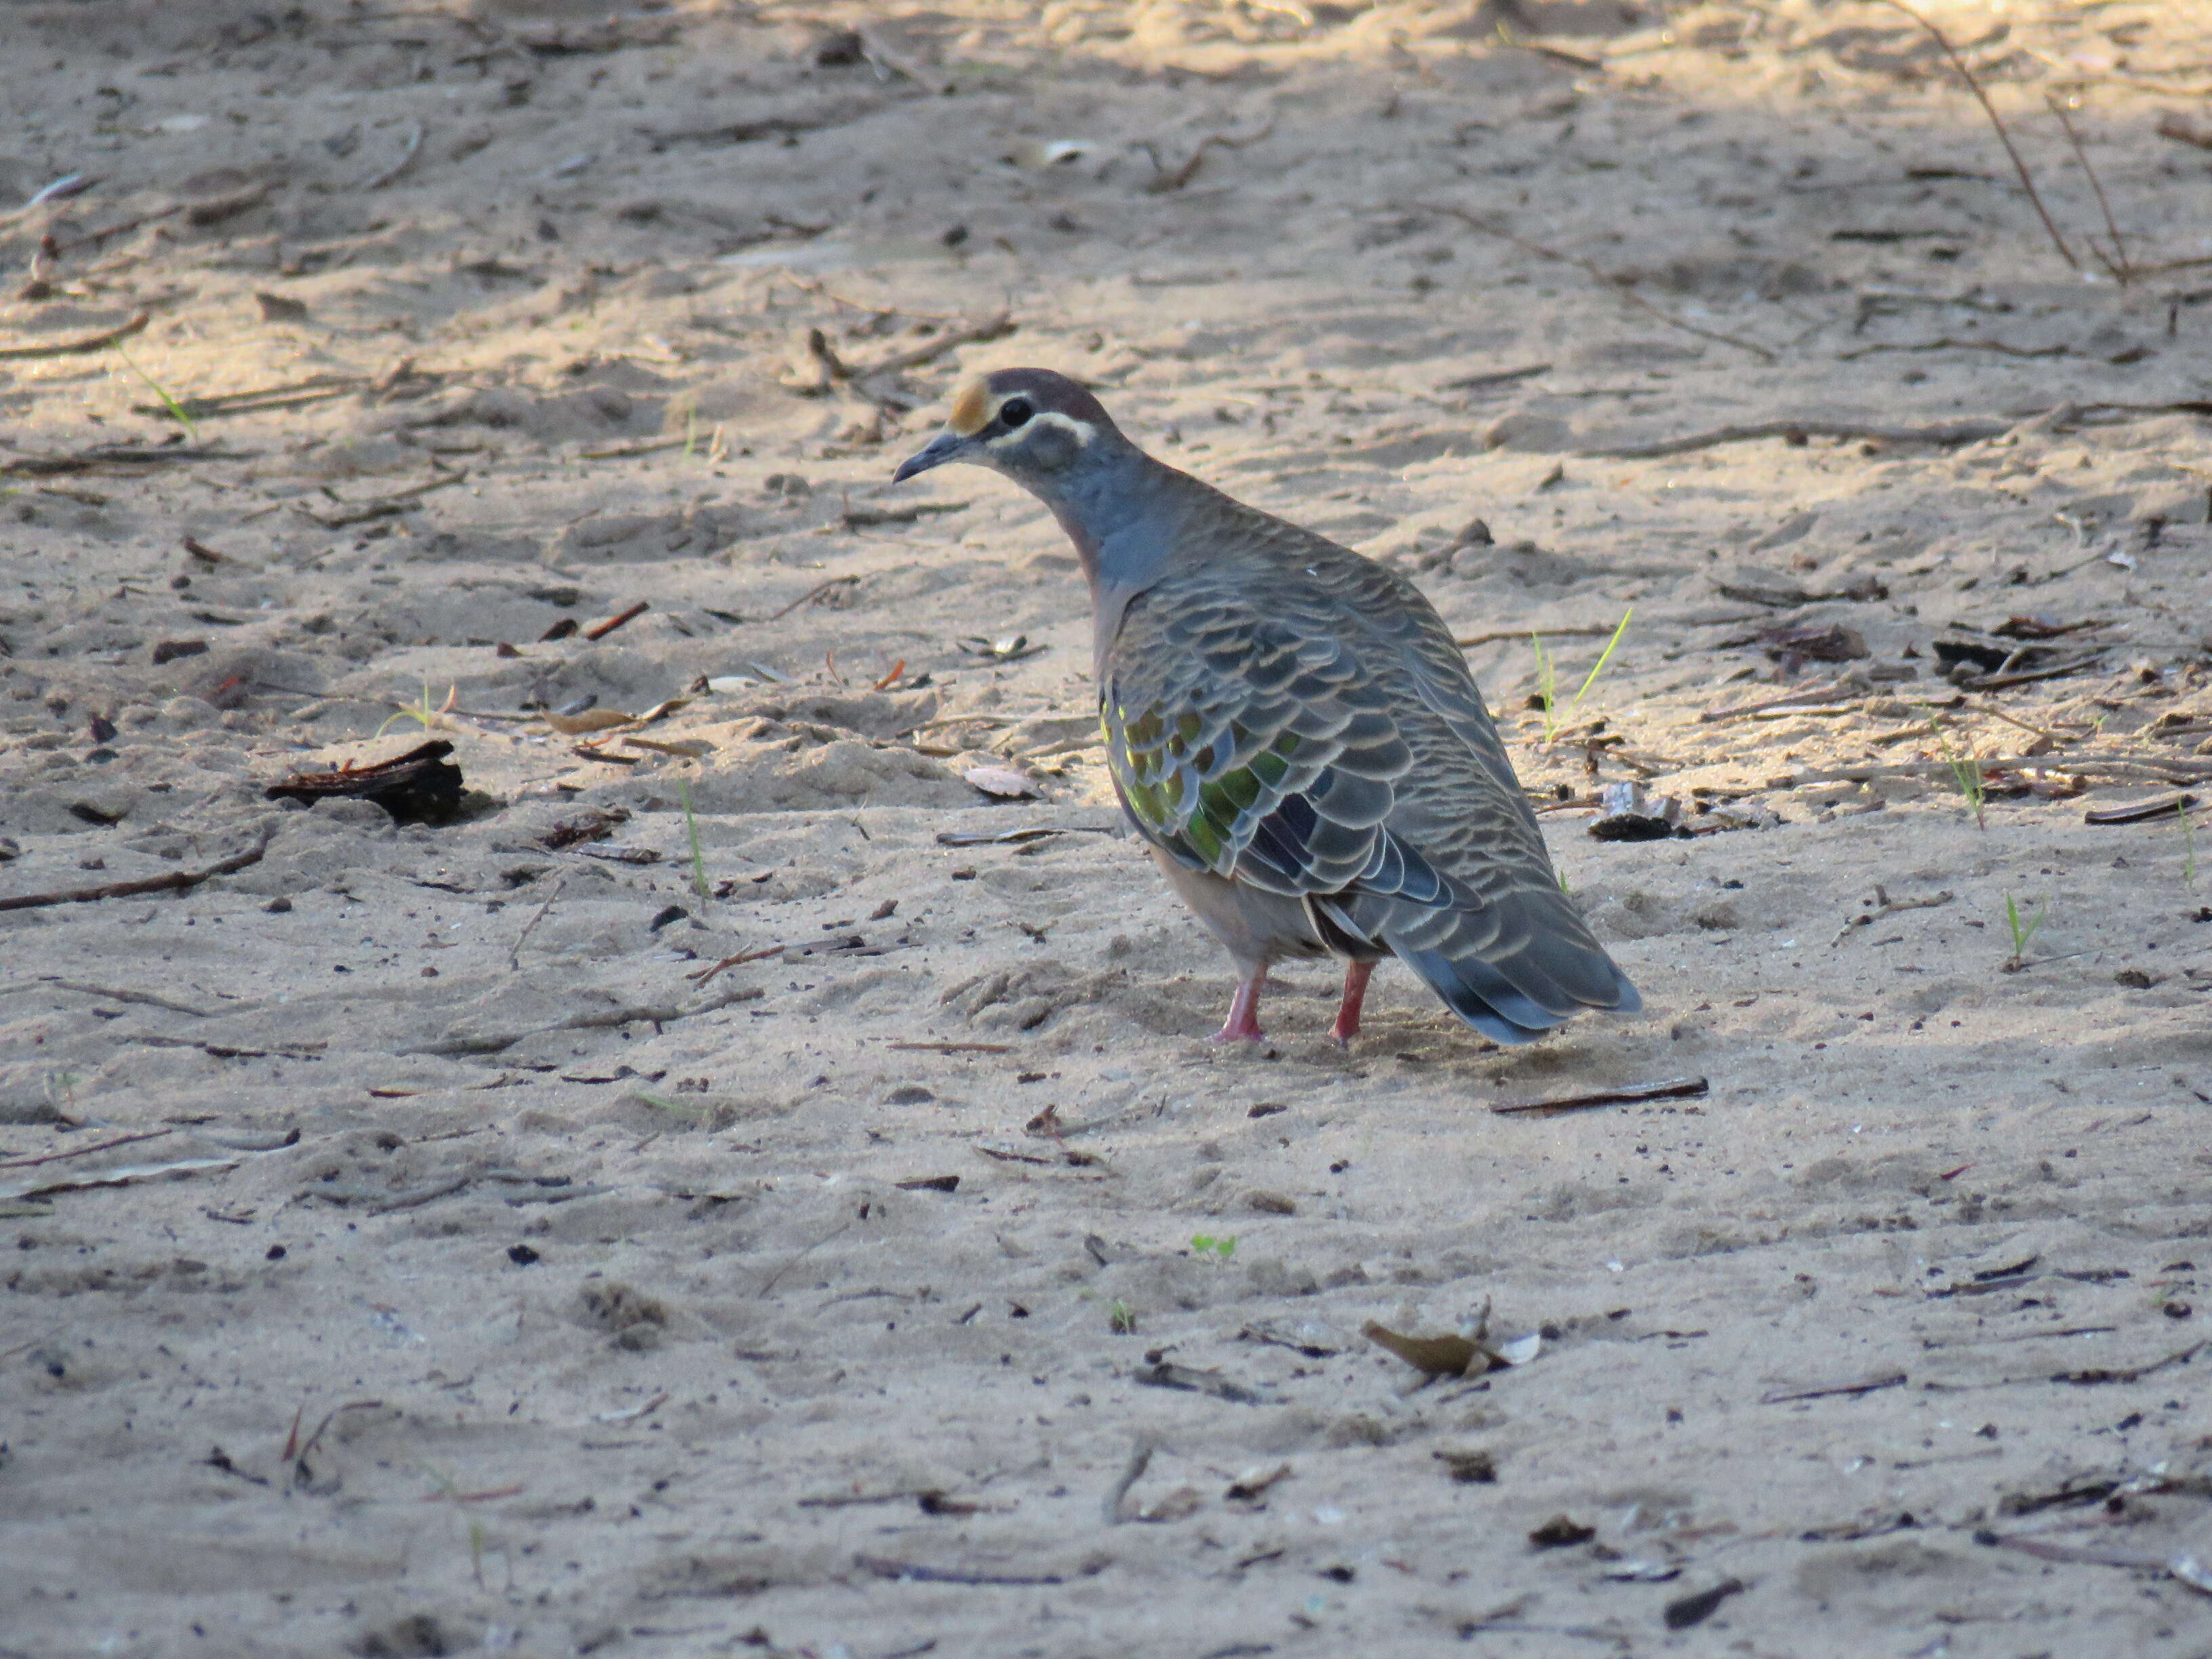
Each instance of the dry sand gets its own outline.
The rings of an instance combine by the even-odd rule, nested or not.
[[[4,198],[97,179],[1,223],[0,898],[192,872],[267,841],[260,860],[185,891],[1,912],[0,1653],[1237,1656],[1434,1653],[1980,1656],[2212,1653],[2209,1366],[2212,822],[2083,820],[2210,775],[2212,9],[2185,3],[1927,4],[1988,85],[2080,270],[2062,260],[1972,98],[1902,13],[1869,3],[1197,4],[680,5],[653,9],[6,3]],[[1511,1054],[1486,1048],[1390,968],[1349,1055],[1324,1043],[1333,977],[1292,969],[1259,1051],[1214,1048],[1226,966],[1119,826],[1095,739],[1080,578],[1040,508],[978,471],[886,488],[962,372],[1026,361],[1080,374],[1163,457],[1414,573],[1470,647],[1569,881],[1649,1003]],[[433,721],[473,792],[461,822],[400,829],[364,801],[297,809],[263,796],[288,771],[398,753]],[[1362,1328],[1449,1332],[1488,1303],[1495,1339],[1541,1334],[1528,1364],[1425,1387]],[[1589,793],[1639,769],[1713,833],[1636,844],[1591,839]],[[1492,1105],[1698,1075],[1706,1095],[1510,1116]],[[1944,678],[1941,640],[2037,672],[1972,690]],[[652,723],[564,735],[532,711],[584,699]],[[1606,454],[1736,425],[1796,421],[1800,437]],[[2045,97],[2064,98],[2121,232],[2118,249]],[[1944,761],[2003,757],[1979,825]],[[1559,733],[1547,744],[1530,629],[1557,653]],[[964,779],[980,764],[1019,769],[1039,797],[994,802]],[[1564,707],[1628,606],[1634,621],[1582,705]],[[621,810],[606,840],[548,848],[555,827]],[[25,356],[133,325],[122,349]],[[711,900],[693,894],[686,791]]]

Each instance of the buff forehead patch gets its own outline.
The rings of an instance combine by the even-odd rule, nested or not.
[[[980,376],[969,380],[958,391],[952,405],[948,422],[951,429],[963,436],[972,436],[988,425],[995,411],[995,404],[990,394],[986,379]]]

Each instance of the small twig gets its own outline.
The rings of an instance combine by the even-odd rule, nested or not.
[[[1486,633],[1454,640],[1454,644],[1463,649],[1504,641],[1527,641],[1532,630],[1526,629],[1515,629]],[[1618,624],[1595,624],[1592,625],[1542,629],[1536,631],[1544,638],[1569,637],[1610,637],[1616,630]]]
[[[872,100],[866,103],[835,103],[804,115],[769,117],[713,127],[667,131],[637,129],[656,153],[675,143],[689,142],[739,144],[774,138],[794,137],[806,133],[860,121],[878,112],[884,106]]]
[[[918,502],[899,507],[884,508],[847,507],[842,513],[842,524],[848,530],[914,523],[927,516],[952,514],[965,510],[971,503],[960,502]]]
[[[362,1184],[315,1182],[295,1195],[298,1200],[315,1200],[342,1206],[358,1201],[377,1206],[372,1212],[410,1208],[459,1190],[468,1184],[468,1177],[457,1177],[412,1189],[389,1189]]]
[[[728,969],[779,955],[788,947],[780,943],[739,953],[720,960],[705,969],[686,975],[693,983],[702,988],[712,981],[719,975]]]
[[[926,1052],[948,1054],[973,1053],[991,1054],[1006,1054],[1016,1051],[1012,1045],[981,1042],[895,1042],[885,1045],[888,1049],[897,1051]]]
[[[345,396],[369,384],[363,376],[322,375],[289,386],[271,386],[229,393],[217,393],[179,399],[178,407],[189,417],[198,420],[233,415],[293,408]],[[166,405],[133,404],[133,412],[153,415],[169,412]]]
[[[1684,437],[1620,445],[1577,452],[1584,459],[1655,459],[1735,443],[1780,438],[1795,447],[1814,436],[1899,444],[1922,444],[1940,447],[1960,446],[2002,435],[2019,424],[2018,419],[1969,419],[1917,427],[1882,427],[1859,422],[1814,419],[1787,419],[1723,427]]]
[[[142,308],[123,323],[97,335],[85,336],[40,346],[0,347],[0,360],[21,361],[82,354],[104,349],[146,329],[150,320],[150,312]]]
[[[381,1408],[385,1403],[380,1399],[347,1401],[327,1413],[305,1442],[297,1445],[295,1450],[288,1441],[287,1461],[305,1459],[319,1444],[321,1438],[332,1422],[341,1414],[356,1410]],[[296,1435],[296,1419],[293,1430]]]
[[[2110,258],[2099,248],[2093,235],[2085,235],[2085,243],[2111,276],[2124,287],[2130,283],[2135,273],[2124,249],[2124,243],[2100,179],[2062,101],[2053,94],[2046,93],[2046,104],[2061,125],[2080,167],[2088,181],[2105,222],[2113,251]]]
[[[511,971],[520,971],[520,952],[531,933],[550,909],[564,887],[567,878],[564,874],[557,879],[551,892],[517,939],[511,951],[510,961]]]
[[[2185,816],[2189,809],[2197,805],[2197,797],[2185,792],[2178,792],[2118,807],[2090,811],[2085,813],[2084,823],[2094,825],[2125,824],[2172,817],[2178,811]]]
[[[1491,1109],[1494,1114],[1546,1113],[1668,1098],[1702,1096],[1709,1091],[1708,1079],[1698,1076],[1561,1097],[1496,1103]]]
[[[1618,295],[1629,306],[1662,323],[1704,339],[1747,351],[1770,363],[1778,361],[1776,354],[1766,347],[1684,321],[1633,292],[1631,278],[1607,272],[1592,261],[1533,242],[1482,216],[1449,205],[1415,204],[1419,210],[1445,214],[1484,234],[1494,235],[1539,257],[1576,267]]]
[[[1856,1395],[1904,1385],[1908,1379],[1905,1371],[1884,1370],[1859,1377],[1829,1382],[1780,1385],[1760,1396],[1760,1404],[1777,1404],[1842,1395]]]
[[[2032,724],[1985,702],[1976,702],[1970,705],[1972,711],[1993,717],[2057,744],[2069,744],[2081,740],[2082,734],[2070,736]]]
[[[50,477],[92,471],[102,466],[162,465],[191,463],[258,459],[259,452],[196,449],[181,443],[165,446],[100,445],[74,454],[33,454],[0,463],[0,476]],[[275,509],[274,504],[243,516],[248,520]]]
[[[397,180],[412,163],[422,143],[426,132],[424,124],[418,120],[411,124],[412,129],[396,162],[387,168],[365,181],[358,188],[364,191],[372,191],[382,188]]]
[[[985,713],[977,713],[941,718],[920,723],[893,734],[897,738],[903,738],[951,726],[974,724],[997,726],[1010,726],[1019,724],[1019,718]],[[1040,713],[1053,713],[1047,709]]]
[[[50,984],[58,988],[118,1002],[156,1007],[198,1018],[208,1018],[211,1011],[166,998],[154,993],[66,980],[55,976],[42,976],[36,983]]]
[[[2015,346],[2002,341],[1960,339],[1946,336],[1932,341],[1915,343],[1881,343],[1837,353],[1837,362],[1854,362],[1871,356],[1945,350],[1978,350],[2019,359],[2039,359],[2069,356],[2073,349],[2061,343],[2033,348]]]
[[[167,207],[97,229],[58,243],[56,251],[58,256],[65,257],[81,248],[94,247],[108,240],[170,217],[185,210],[185,204],[176,203]]]
[[[40,908],[66,903],[91,902],[113,898],[188,890],[214,878],[234,873],[260,861],[265,855],[273,832],[247,851],[197,872],[174,872],[158,877],[109,884],[100,886],[0,898],[0,911]]]
[[[1853,928],[1870,926],[1875,921],[1911,910],[1941,907],[1954,901],[1956,896],[1950,889],[1914,898],[1891,900],[1883,887],[1878,884],[1875,890],[1879,902],[1875,908],[1849,917],[1830,942],[1832,948],[1850,934]]]
[[[855,1224],[848,1219],[812,1243],[802,1248],[763,1281],[757,1294],[764,1297],[769,1293],[782,1277],[816,1249],[841,1236]]]
[[[861,1553],[854,1556],[855,1564],[873,1576],[895,1581],[966,1586],[997,1586],[1020,1587],[1060,1585],[1066,1581],[1060,1575],[1023,1575],[975,1572],[943,1569]]]
[[[1182,190],[1196,174],[1208,149],[1218,147],[1235,151],[1258,143],[1271,135],[1274,125],[1271,118],[1258,131],[1242,138],[1233,138],[1224,134],[1210,134],[1201,138],[1187,159],[1172,171],[1163,167],[1155,149],[1147,143],[1138,146],[1145,150],[1154,168],[1154,177],[1142,186],[1147,194],[1168,194]]]
[[[1975,690],[1994,690],[2069,676],[2089,667],[2114,647],[2101,647],[2039,669],[2008,672],[2003,667],[1990,674],[1977,676],[1958,682],[1963,688]],[[2008,664],[2024,653],[2024,648],[2008,659]]]
[[[902,373],[923,365],[963,345],[994,341],[1015,331],[1010,313],[1002,312],[986,321],[948,332],[927,343],[872,364],[847,366],[842,378],[860,380]]]
[[[779,621],[836,587],[857,584],[860,578],[855,575],[845,575],[832,578],[823,581],[765,619],[769,622]]]
[[[1437,392],[1457,391],[1480,392],[1492,391],[1548,373],[1553,366],[1549,363],[1540,363],[1513,369],[1487,372],[1439,383]]]
[[[2162,781],[2183,785],[2212,781],[2212,763],[2134,757],[2075,757],[2055,761],[2050,758],[2004,757],[1976,759],[1968,763],[1979,767],[1984,775],[2001,771],[2048,769],[2083,775],[2148,776]],[[1882,778],[1949,776],[1954,770],[1954,762],[1939,761],[1917,763],[1850,766],[1770,778],[1763,787],[1769,789],[1796,788],[1825,782],[1847,781],[1863,782]]]
[[[0,1162],[0,1170],[27,1168],[92,1154],[124,1146],[162,1137],[173,1133],[172,1128],[163,1128],[120,1137],[93,1145],[40,1156]]]
[[[619,613],[584,630],[581,637],[587,641],[595,641],[603,639],[649,610],[649,601],[640,600]]]
[[[774,279],[804,293],[821,297],[836,305],[877,317],[901,316],[932,322],[961,322],[966,320],[966,313],[923,312],[887,302],[870,302],[852,299],[832,289],[818,279],[808,277],[788,270],[777,270]]]
[[[884,1492],[834,1493],[799,1498],[797,1508],[836,1509],[919,1499],[926,1501],[942,1498],[945,1494],[942,1487],[901,1488]]]
[[[1025,1132],[1034,1137],[1061,1141],[1158,1116],[1164,1107],[1140,1102],[1138,1105],[1073,1123],[1062,1123],[1049,1109],[1025,1126]]]
[[[605,449],[579,451],[579,459],[592,460],[640,458],[684,447],[692,440],[679,436],[658,441]]]
[[[1822,706],[1849,689],[1846,681],[1839,679],[1825,684],[1729,707],[1702,710],[1698,716],[1699,723],[1714,723],[1802,704],[1810,706]]]
[[[1931,36],[1984,110],[2013,165],[2023,187],[2055,246],[2070,268],[2079,270],[2081,265],[2048,213],[2024,160],[2017,150],[2004,124],[1981,85],[1942,31],[1903,0],[1881,0],[1911,18]]]
[[[437,476],[420,484],[410,486],[366,501],[348,502],[328,491],[344,510],[333,514],[321,514],[302,505],[298,509],[306,516],[325,529],[338,529],[399,515],[411,509],[425,495],[464,483],[469,474],[463,469]]]

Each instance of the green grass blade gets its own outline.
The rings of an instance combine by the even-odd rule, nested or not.
[[[139,366],[119,341],[112,343],[112,348],[140,380],[161,399],[167,411],[185,431],[191,441],[196,444],[200,441],[198,425],[177,399],[164,387]]]
[[[678,778],[679,794],[686,827],[694,887],[701,904],[702,915],[710,901],[710,890],[704,867],[702,853],[692,805],[688,778]]]
[[[1569,705],[1570,714],[1577,707],[1597,681],[1625,634],[1633,616],[1632,605],[1626,612],[1608,641],[1604,651]]]

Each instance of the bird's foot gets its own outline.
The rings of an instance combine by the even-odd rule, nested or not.
[[[1340,1049],[1348,1050],[1352,1041],[1359,1033],[1365,992],[1375,963],[1354,961],[1347,965],[1340,1010],[1328,1034],[1329,1039]]]
[[[1256,1012],[1260,994],[1266,981],[1265,969],[1240,981],[1224,1024],[1212,1040],[1217,1043],[1264,1041],[1264,1035],[1257,1021]]]

